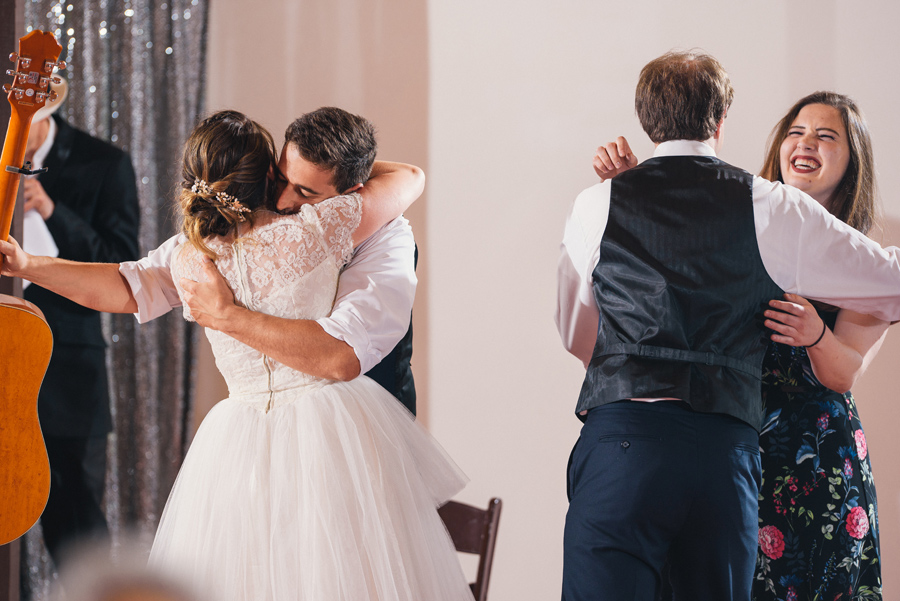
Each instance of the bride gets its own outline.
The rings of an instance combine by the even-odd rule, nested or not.
[[[151,563],[187,578],[215,600],[472,600],[451,542],[435,509],[463,487],[465,478],[437,444],[390,394],[365,376],[346,382],[321,379],[292,369],[220,332],[205,330],[230,393],[208,413],[196,435],[167,502],[151,552]],[[414,195],[353,193],[303,205],[296,214],[284,215],[270,211],[276,187],[269,175],[276,172],[273,139],[261,126],[234,110],[211,115],[194,129],[184,148],[180,202],[187,241],[173,252],[170,267],[181,300],[185,299],[180,279],[200,281],[210,258],[231,288],[236,302],[252,310],[293,319],[316,319],[330,313],[341,268],[349,259],[354,246],[406,209]],[[19,276],[82,302],[86,295],[123,294],[124,280],[70,277],[79,264],[26,254],[12,241],[0,243],[5,260],[2,274]],[[185,302],[185,318],[192,318]]]

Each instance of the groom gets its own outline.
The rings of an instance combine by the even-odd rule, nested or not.
[[[897,248],[885,250],[831,216],[817,202],[795,189],[756,177],[716,159],[733,90],[725,70],[711,55],[675,51],[649,62],[640,73],[635,102],[641,125],[656,145],[654,157],[621,175],[580,193],[567,220],[559,266],[558,327],[566,348],[585,362],[587,371],[576,409],[585,423],[571,456],[568,474],[570,503],[564,533],[563,601],[608,600],[655,600],[659,593],[661,568],[668,561],[676,600],[749,600],[757,546],[757,498],[761,475],[757,436],[761,421],[760,371],[767,338],[756,317],[765,303],[787,291],[893,321],[900,320],[900,262]]]
[[[291,365],[314,376],[345,381],[367,372],[415,414],[415,390],[410,364],[412,350],[411,311],[417,282],[414,269],[415,243],[407,220],[400,216],[356,247],[353,258],[341,274],[334,307],[329,317],[313,320],[279,318],[238,307],[224,280],[211,263],[205,263],[206,282],[184,282],[187,303],[195,320],[202,326],[221,331],[262,352],[290,358]],[[277,203],[279,211],[294,212],[303,205],[357,189],[369,179],[376,152],[374,128],[367,120],[337,108],[325,107],[301,116],[288,127],[278,167],[288,180],[282,183]],[[181,305],[167,265],[182,236],[175,236],[139,261],[121,264],[119,271],[131,288],[139,307],[136,316],[141,324]]]

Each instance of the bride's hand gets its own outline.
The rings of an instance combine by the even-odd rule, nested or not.
[[[602,181],[612,178],[637,165],[638,161],[631,150],[627,140],[620,135],[616,140],[598,148],[593,160],[593,166],[595,171]]]
[[[21,249],[21,247],[11,235],[7,241],[0,241],[0,252],[3,256],[3,265],[0,275],[7,276],[17,276],[28,268],[29,260],[33,257]]]

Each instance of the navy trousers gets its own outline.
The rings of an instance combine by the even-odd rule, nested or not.
[[[674,599],[697,601],[749,601],[756,556],[758,527],[757,502],[761,473],[757,431],[749,425],[728,415],[693,412],[686,403],[622,401],[591,409],[572,453],[568,472],[569,502],[564,539],[563,601],[655,601],[661,589],[661,570],[668,559]]]

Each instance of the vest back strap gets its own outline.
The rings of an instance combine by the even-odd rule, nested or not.
[[[655,359],[687,362],[725,367],[736,370],[757,378],[761,378],[761,366],[730,357],[709,352],[702,352],[639,344],[614,344],[606,345],[600,353],[594,355],[594,358],[615,355],[632,355]]]

